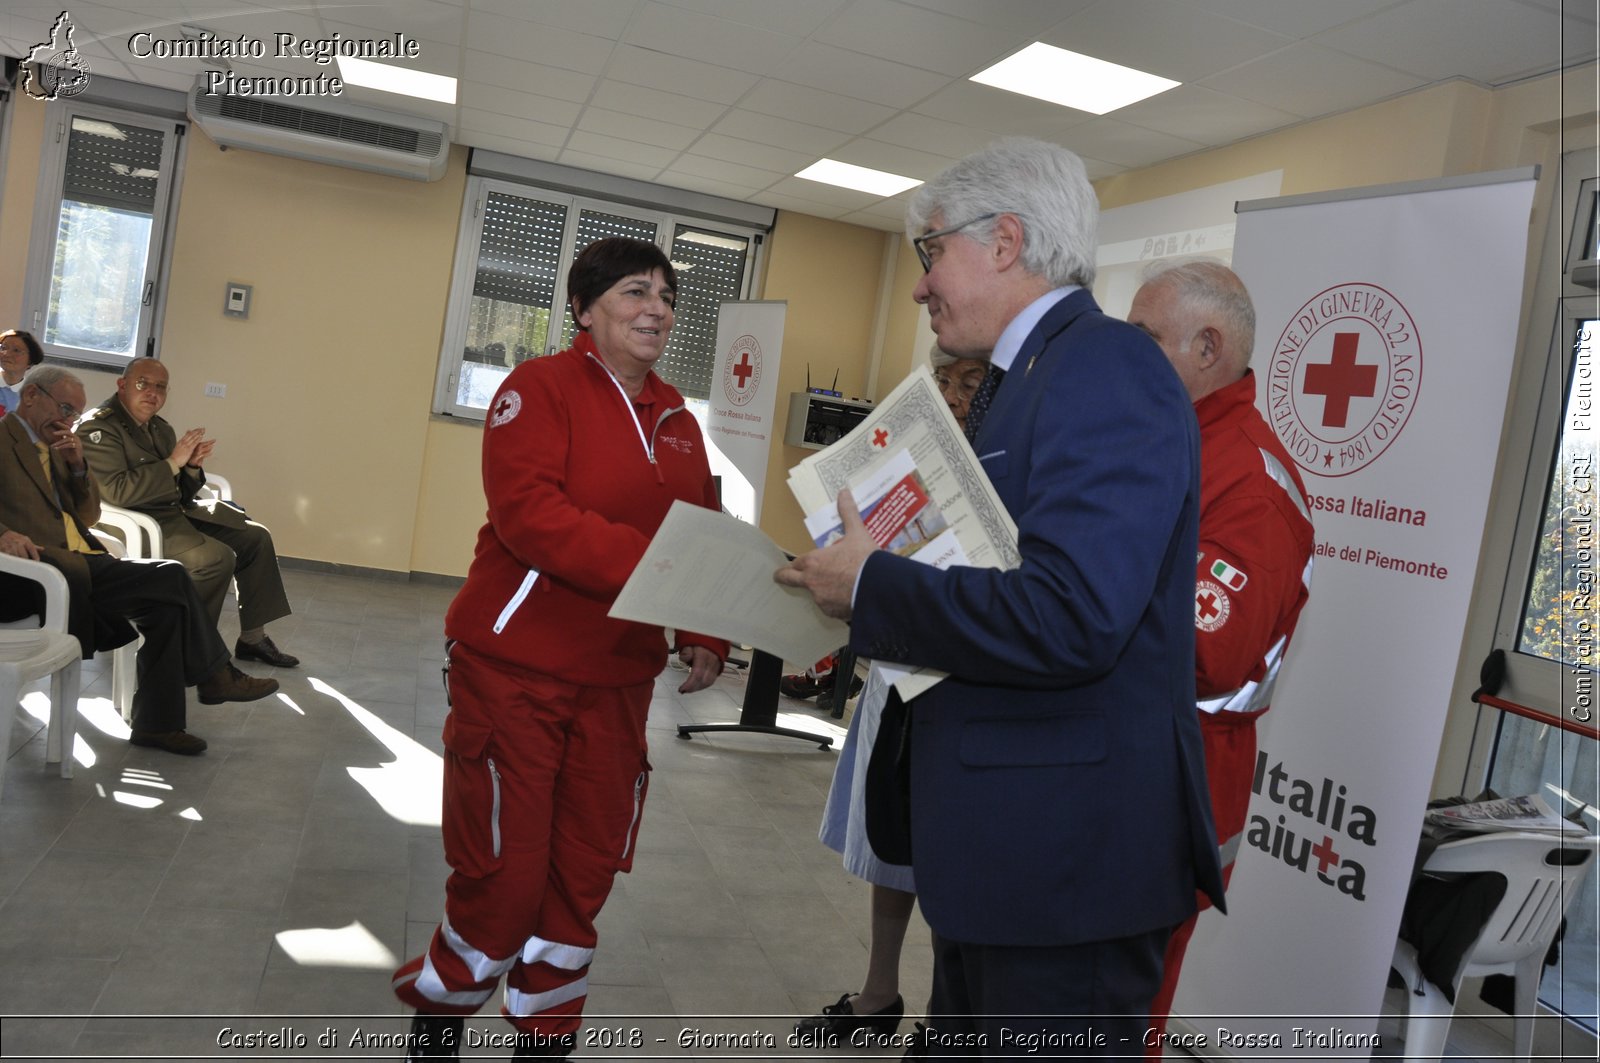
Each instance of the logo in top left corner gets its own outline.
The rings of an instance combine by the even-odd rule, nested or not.
[[[63,11],[53,23],[49,39],[33,46],[24,60],[24,92],[36,100],[49,101],[76,96],[85,90],[90,80],[90,67],[74,43],[75,28],[67,11]]]

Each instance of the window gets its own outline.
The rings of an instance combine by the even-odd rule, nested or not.
[[[707,397],[715,355],[717,315],[722,302],[749,297],[763,227],[689,215],[675,210],[600,199],[572,192],[571,187],[538,186],[479,173],[469,179],[435,402],[436,412],[482,420],[500,382],[518,363],[569,347],[576,328],[564,304],[567,271],[576,254],[596,239],[620,235],[652,241],[666,250],[676,270],[679,288],[676,321],[657,373],[691,400]]]
[[[1580,813],[1592,832],[1600,823],[1600,742],[1593,736],[1600,719],[1595,704],[1597,602],[1596,569],[1596,411],[1593,402],[1595,360],[1600,341],[1600,305],[1596,301],[1597,203],[1594,150],[1572,154],[1563,163],[1565,201],[1556,231],[1568,253],[1559,257],[1560,279],[1540,278],[1537,298],[1543,295],[1546,314],[1554,301],[1554,321],[1509,568],[1494,645],[1507,653],[1507,673],[1500,697],[1548,716],[1549,721],[1493,712],[1487,785],[1504,796],[1538,793],[1561,814]],[[1592,873],[1584,883],[1585,894],[1572,905],[1557,967],[1547,969],[1540,988],[1540,1002],[1593,1030],[1600,1005],[1600,965],[1597,961],[1597,914],[1600,910],[1600,877]]]
[[[131,358],[154,352],[159,319],[161,267],[180,128],[171,121],[75,102],[52,102],[47,117],[38,201],[24,299],[24,319],[51,356],[118,370]]]

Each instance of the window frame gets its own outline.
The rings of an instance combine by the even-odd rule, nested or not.
[[[159,357],[173,255],[177,211],[187,153],[187,122],[162,109],[120,105],[117,99],[97,96],[49,101],[44,124],[46,142],[40,154],[39,183],[35,201],[23,293],[22,319],[41,344],[50,362],[86,369],[119,373],[133,357]],[[123,123],[162,131],[161,171],[152,210],[150,238],[145,258],[145,293],[141,300],[133,350],[128,356],[50,342],[46,337],[46,322],[73,119],[80,117]]]
[[[436,415],[483,423],[489,411],[457,401],[456,386],[462,366],[486,218],[486,198],[493,192],[567,207],[556,268],[554,298],[542,356],[557,353],[568,314],[563,298],[581,214],[586,210],[649,222],[656,226],[655,243],[669,256],[680,225],[749,240],[738,299],[751,299],[765,258],[767,228],[658,205],[601,198],[544,183],[470,172],[465,189],[431,411]]]
[[[1595,224],[1598,180],[1593,176],[1600,149],[1572,151],[1562,162],[1562,180],[1552,212],[1552,238],[1561,242],[1559,283],[1539,285],[1533,313],[1552,325],[1544,357],[1536,414],[1516,504],[1516,515],[1494,629],[1492,648],[1505,651],[1506,671],[1498,697],[1552,717],[1552,721],[1564,721],[1573,675],[1570,665],[1518,651],[1554,468],[1562,458],[1565,412],[1576,359],[1573,341],[1579,323],[1600,318],[1600,305],[1593,289],[1596,261],[1583,259],[1587,236]],[[1487,774],[1494,741],[1485,742],[1483,771]],[[1600,721],[1600,712],[1585,722],[1590,727]]]

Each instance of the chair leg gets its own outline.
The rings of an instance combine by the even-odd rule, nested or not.
[[[18,694],[20,687],[20,677],[15,666],[0,664],[0,713],[4,713],[0,718],[0,786],[3,786],[4,774],[10,759],[10,738],[18,708]]]
[[[1538,1011],[1538,990],[1543,968],[1543,952],[1525,958],[1517,964],[1514,979],[1513,1053],[1515,1058],[1523,1063],[1531,1061],[1535,1018]]]
[[[1407,991],[1408,1011],[1403,1034],[1406,1060],[1438,1060],[1443,1056],[1454,1007],[1439,988],[1423,978]],[[1421,990],[1414,993],[1413,988]]]
[[[53,675],[50,717],[47,733],[46,764],[60,762],[60,777],[69,779],[73,777],[74,750],[77,732],[79,695],[81,678],[81,662],[76,659]]]

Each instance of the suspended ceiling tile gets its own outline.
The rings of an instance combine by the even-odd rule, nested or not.
[[[418,54],[417,59],[377,60],[407,69],[418,70],[456,78],[461,72],[461,49],[454,44],[418,37]],[[324,21],[324,27],[329,34],[338,33],[347,38],[384,40],[392,38],[392,34],[373,36],[377,31],[349,24]]]
[[[560,153],[559,147],[471,129],[462,129],[455,139],[457,143],[470,147],[501,152],[521,158],[552,162],[556,161]]]
[[[1044,36],[1045,43],[1175,80],[1191,82],[1291,44],[1292,38],[1251,27],[1195,8],[1183,0],[1118,0],[1114,3],[1102,3],[1057,25]]]
[[[1459,75],[1493,86],[1533,71],[1540,72],[1559,68],[1563,53],[1562,18],[1555,13],[1504,0],[1411,0],[1353,24],[1317,35],[1315,43],[1405,71],[1426,82]]]
[[[770,187],[788,175],[756,167],[685,152],[668,168],[667,173],[677,173],[717,182],[744,189],[746,194]]]
[[[1099,0],[905,0],[911,5],[1025,36],[1031,41],[1039,39],[1046,30],[1067,18],[1094,5]]]
[[[465,9],[423,0],[412,0],[405,3],[323,5],[321,9],[323,25],[331,32],[339,32],[352,39],[381,39],[401,31],[418,40],[423,54],[428,53],[428,43],[461,46],[464,37]]]
[[[1302,39],[1331,28],[1360,19],[1394,5],[1397,0],[1190,0],[1192,6],[1233,19],[1244,24],[1297,39]]]
[[[835,131],[735,108],[713,126],[712,131],[728,136],[800,152],[808,152],[820,157],[847,140],[849,136]]]
[[[565,125],[540,122],[534,120],[470,108],[461,107],[458,124],[463,131],[469,130],[559,148],[565,144],[569,133],[569,127]]]
[[[616,46],[613,40],[546,25],[542,25],[483,12],[474,11],[467,22],[466,44],[472,49],[586,74],[598,72],[606,66]]]
[[[829,156],[838,161],[896,174],[905,177],[926,181],[954,164],[960,157],[949,157],[897,146],[869,138],[862,137],[854,139],[834,150]]]
[[[1204,80],[1204,87],[1307,117],[1316,117],[1360,106],[1424,85],[1423,79],[1310,43],[1300,43]]]
[[[727,105],[607,78],[602,80],[596,88],[590,102],[594,106],[625,112],[666,122],[690,126],[698,130],[706,128],[727,111]]]
[[[870,135],[872,139],[908,148],[947,156],[959,159],[987,147],[996,139],[996,132],[911,112],[902,112],[871,130]]]
[[[1022,35],[890,0],[857,0],[811,37],[816,41],[872,57],[892,60],[912,67],[953,76],[966,77],[1031,42]]]
[[[689,148],[690,153],[712,159],[755,167],[788,176],[818,160],[814,153],[793,150],[782,146],[763,144],[718,133],[707,133]]]
[[[676,165],[661,172],[655,179],[660,183],[675,187],[736,200],[745,200],[761,190],[685,171],[682,167]]]
[[[907,107],[948,83],[948,77],[886,60],[865,58],[860,54],[813,41],[806,41],[784,63],[769,73],[775,78],[842,94],[846,96],[899,109]]]
[[[549,97],[580,104],[587,100],[594,87],[595,77],[552,67],[483,52],[469,51],[466,58],[466,68],[471,71],[471,77],[463,82],[459,95],[465,95],[478,85],[494,86],[541,97]]]
[[[750,201],[761,205],[827,219],[835,219],[849,212],[848,208],[820,202],[815,200],[769,189],[751,197]]]
[[[810,36],[846,5],[846,0],[720,0],[668,0],[671,6],[739,22],[798,37]]]
[[[1288,112],[1196,85],[1184,85],[1113,112],[1113,117],[1126,122],[1210,146],[1219,146],[1301,121],[1300,117]]]
[[[990,130],[993,135],[1025,135],[1047,137],[1095,117],[1086,112],[1061,106],[989,86],[964,80],[953,83],[911,109],[916,113],[975,128]]]
[[[584,131],[575,131],[570,134],[567,147],[571,151],[577,151],[648,167],[657,172],[676,159],[679,153],[674,150]]]
[[[608,78],[632,84],[645,86],[725,104],[733,104],[756,84],[758,78],[748,73],[709,63],[703,63],[627,45],[620,45],[603,73]]]
[[[647,181],[654,181],[661,168],[629,158],[616,158],[602,154],[591,154],[574,147],[570,147],[559,154],[559,161],[563,164],[602,173],[607,173]]]
[[[726,19],[673,8],[645,0],[621,39],[624,43],[701,62],[708,62],[756,74],[768,73],[795,51],[803,38],[773,32]]]
[[[475,82],[464,85],[458,95],[458,102],[464,108],[532,119],[547,124],[569,126],[576,121],[582,109],[579,103]]]
[[[847,133],[861,133],[897,113],[893,108],[854,99],[811,87],[768,78],[761,81],[739,101],[739,106],[744,109]]]
[[[842,210],[859,210],[884,198],[873,194],[791,176],[773,184],[771,191],[778,194],[793,196],[833,206]]]
[[[589,132],[677,151],[685,150],[700,134],[699,130],[633,114],[591,106],[585,108],[577,123],[577,128]]]
[[[579,4],[566,0],[472,0],[470,18],[484,12],[542,24],[597,37],[618,39],[637,6],[637,0],[583,0]]]
[[[1161,160],[1199,150],[1205,146],[1195,141],[1136,126],[1109,116],[1103,116],[1074,127],[1055,139],[1080,155],[1131,168],[1145,166]]]

